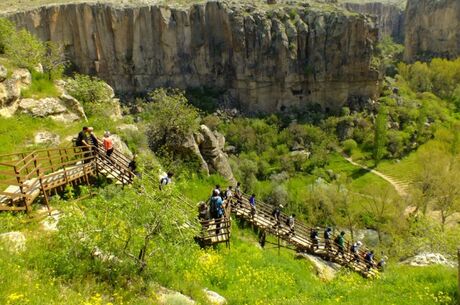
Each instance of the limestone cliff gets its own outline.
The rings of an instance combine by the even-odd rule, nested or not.
[[[81,72],[98,75],[109,83],[119,92],[143,92],[159,86],[170,86],[182,88],[205,86],[225,89],[248,112],[272,112],[291,108],[301,108],[308,104],[319,104],[326,110],[337,110],[350,99],[375,97],[377,90],[378,74],[371,66],[371,56],[379,32],[364,15],[353,14],[333,6],[326,10],[299,4],[294,7],[256,7],[245,4],[211,1],[183,8],[175,8],[158,5],[120,8],[105,4],[74,4],[49,6],[13,14],[8,17],[20,27],[24,27],[44,40],[62,41],[66,47],[67,55]]]
[[[384,36],[388,36],[392,37],[395,42],[402,43],[404,42],[404,11],[396,5],[391,4],[387,4],[379,2],[369,2],[367,3],[345,3],[343,4],[345,8],[351,11],[363,14],[367,14],[375,17],[376,24],[379,29],[379,34],[380,38]]]
[[[409,0],[406,9],[405,42],[405,57],[406,61],[423,60],[433,57],[439,57],[454,58],[460,55],[460,0]]]

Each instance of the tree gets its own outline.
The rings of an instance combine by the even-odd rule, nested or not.
[[[29,69],[30,71],[35,70],[40,63],[42,63],[46,55],[46,45],[33,35],[29,32],[23,29],[13,34],[6,40],[5,49],[5,53],[14,63],[20,67]]]
[[[3,18],[0,18],[0,54],[6,53],[5,52],[5,50],[9,40],[15,32],[15,28],[13,23],[7,19]]]
[[[375,165],[377,166],[386,153],[387,133],[387,121],[388,113],[385,107],[381,106],[378,113],[375,121],[374,134],[374,151],[373,153]]]
[[[441,224],[443,232],[445,229],[446,220],[456,212],[460,211],[460,187],[458,183],[458,179],[460,172],[455,168],[446,167],[443,172],[441,172],[439,176],[436,177],[436,186],[433,193],[434,204],[433,208],[440,212]]]
[[[161,88],[154,91],[149,94],[151,101],[145,104],[146,119],[148,120],[147,134],[150,148],[157,153],[163,150],[173,154],[180,152],[180,148],[186,137],[199,129],[199,114],[195,107],[189,104],[187,99],[182,91],[175,89],[165,89]]]
[[[47,75],[49,80],[53,80],[61,78],[65,68],[67,64],[67,60],[65,58],[63,45],[59,43],[49,41],[45,43],[46,49],[46,53],[41,62],[43,68],[43,72]]]
[[[392,188],[375,188],[373,187],[368,189],[363,196],[363,200],[360,200],[361,206],[365,212],[364,214],[366,225],[376,230],[379,238],[379,241],[382,242],[382,234],[385,230],[385,228],[389,228],[398,215],[401,215],[405,208],[402,204],[402,200],[394,194]]]

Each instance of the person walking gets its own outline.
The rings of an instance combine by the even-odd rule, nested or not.
[[[372,251],[368,251],[365,255],[364,259],[367,266],[367,270],[370,271],[372,267],[374,267],[375,266],[374,261],[374,252]]]
[[[288,236],[292,236],[291,235],[295,236],[295,214],[291,214],[286,220],[286,225],[288,226],[289,230],[287,234]]]
[[[89,152],[91,148],[91,144],[89,134],[89,127],[85,126],[84,126],[80,132],[78,133],[77,138],[75,142],[75,147],[80,147],[82,152],[82,156],[84,159],[83,163],[89,163],[91,160],[89,158],[91,154]]]
[[[334,240],[338,248],[338,250],[336,253],[336,255],[341,254],[342,258],[345,258],[345,233],[344,231],[340,231],[342,232],[337,236],[335,240]]]
[[[362,242],[360,241],[356,241],[358,242],[353,243],[351,247],[350,246],[351,253],[352,251],[354,261],[359,264],[360,260],[359,252],[361,245],[362,247]]]
[[[107,157],[110,158],[112,154],[114,149],[113,146],[113,140],[111,139],[111,135],[109,131],[106,131],[104,134],[103,144],[106,154]]]
[[[314,253],[315,251],[315,250],[319,249],[319,227],[315,227],[317,228],[312,228],[310,234],[311,244],[312,242],[311,249]]]
[[[331,249],[332,230],[332,228],[328,227],[327,227],[324,232],[324,235],[323,235],[325,243],[325,248],[327,252]]]
[[[172,172],[168,172],[166,175],[161,178],[160,177],[159,188],[161,191],[164,187],[172,182],[172,178],[174,174]]]
[[[251,209],[250,211],[252,218],[254,218],[256,214],[256,196],[257,195],[253,194],[252,195],[249,199],[250,209]]]
[[[277,206],[276,206],[272,212],[272,216],[273,216],[276,223],[275,224],[273,227],[276,228],[276,227],[280,227],[280,223],[281,209],[284,207],[280,204]]]

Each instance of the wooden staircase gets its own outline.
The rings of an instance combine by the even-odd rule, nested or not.
[[[0,193],[0,210],[13,211],[30,211],[32,203],[41,195],[49,208],[48,198],[52,191],[62,190],[68,185],[91,184],[91,177],[102,175],[114,180],[118,183],[123,185],[132,183],[134,175],[129,168],[129,159],[115,149],[112,155],[109,159],[100,144],[89,148],[83,147],[65,147],[37,150],[31,152],[0,155],[0,189],[4,189]]]
[[[244,196],[240,199],[233,199],[231,203],[231,212],[238,218],[250,223],[255,227],[284,241],[294,247],[296,251],[311,254],[320,257],[325,260],[337,263],[361,274],[365,277],[374,277],[378,275],[379,271],[375,266],[369,268],[364,259],[367,249],[361,247],[358,256],[360,261],[356,261],[354,254],[350,252],[350,243],[346,241],[343,257],[339,252],[339,246],[333,242],[334,237],[327,245],[322,237],[324,230],[319,230],[319,235],[320,239],[316,247],[310,237],[310,233],[313,228],[310,228],[296,218],[295,223],[295,234],[290,233],[290,228],[286,225],[287,215],[281,213],[279,224],[272,215],[274,207],[257,200],[256,213],[253,217],[251,213],[251,209],[248,196]]]

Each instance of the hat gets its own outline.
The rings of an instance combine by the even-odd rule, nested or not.
[[[284,208],[282,204],[279,204],[279,208]]]
[[[357,245],[361,246],[362,244],[362,242],[361,241],[357,241]]]
[[[104,137],[108,137],[112,134],[108,131],[105,131],[104,136]]]
[[[88,131],[93,131],[95,129],[92,127],[88,127]]]

